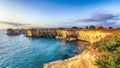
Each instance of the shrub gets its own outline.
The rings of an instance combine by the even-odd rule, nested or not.
[[[120,68],[120,41],[116,41],[116,43],[114,44],[108,44],[110,45],[104,44],[100,45],[96,47],[99,51],[103,51],[104,52],[103,55],[102,55],[98,58],[96,62],[99,68]]]

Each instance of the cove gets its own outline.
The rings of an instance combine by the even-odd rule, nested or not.
[[[63,60],[74,56],[78,54],[78,51],[82,50],[83,48],[79,46],[76,46],[76,45],[69,42],[67,42],[64,40],[59,40],[52,38],[41,38],[31,37],[27,37],[24,35],[16,35],[10,36],[6,35],[4,30],[1,30],[0,35],[0,41],[1,39],[0,44],[0,68],[43,68],[43,64],[54,61],[59,60]]]

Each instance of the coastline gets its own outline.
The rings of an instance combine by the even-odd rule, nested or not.
[[[44,64],[44,68],[60,68],[58,67],[63,68],[98,68],[95,62],[98,57],[100,54],[97,50],[89,48],[89,49],[84,50],[82,53],[74,57],[63,60],[54,61],[46,64]]]
[[[93,49],[92,46],[95,46],[100,44],[101,43],[106,43],[113,42],[115,40],[120,39],[120,29],[90,29],[92,30],[88,29],[89,30],[81,29],[70,29],[72,30],[68,29],[70,30],[66,29],[28,29],[27,31],[26,29],[25,35],[28,37],[50,37],[62,40],[66,40],[71,42],[74,41],[82,41],[77,43],[84,46],[88,46],[82,53],[74,57],[66,59],[67,60],[60,60],[51,62],[44,65],[44,68],[59,68],[61,66],[62,66],[61,68],[87,68],[85,67],[90,68],[98,68],[95,63],[95,62],[97,58],[99,53],[98,51]],[[18,34],[20,34],[20,32],[16,31],[17,33]],[[9,34],[9,30],[8,33],[6,34]],[[15,34],[17,34],[16,33],[12,33]],[[12,34],[11,32],[10,35]],[[14,30],[12,31],[14,32]]]
[[[51,62],[44,65],[44,68],[60,68],[58,67],[65,68],[97,68],[99,67],[95,64],[97,64],[96,61],[100,55],[100,52],[96,50],[93,50],[95,49],[91,46],[96,46],[102,43],[110,43],[108,42],[113,43],[114,43],[115,40],[119,39],[119,36],[120,34],[116,32],[120,32],[118,31],[114,31],[114,30],[110,32],[109,31],[110,35],[107,35],[99,40],[99,41],[94,42],[96,43],[89,44],[87,49],[86,49],[80,54],[74,57],[66,59],[67,60],[60,60]],[[106,33],[108,31],[102,31]],[[84,44],[83,46],[85,46]]]

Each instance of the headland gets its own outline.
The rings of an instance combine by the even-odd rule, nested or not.
[[[47,37],[54,38],[62,40],[63,39],[69,41],[81,41],[89,43],[88,45],[87,43],[88,48],[86,49],[80,54],[72,58],[71,58],[64,60],[60,60],[52,62],[49,63],[44,65],[44,68],[60,68],[58,67],[63,68],[98,68],[97,64],[96,66],[96,61],[102,53],[103,52],[98,52],[100,51],[92,46],[96,46],[102,43],[112,43],[113,41],[113,44],[115,40],[120,40],[120,30],[119,28],[115,28],[107,29],[102,27],[98,27],[98,28],[85,29],[77,28],[40,28],[24,29],[8,29],[7,32],[8,35],[13,35],[24,34],[28,37]]]

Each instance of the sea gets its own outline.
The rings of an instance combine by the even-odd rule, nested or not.
[[[80,46],[77,46],[77,45],[70,42],[68,42],[64,40],[58,40],[54,38],[49,38],[27,37],[23,34],[19,35],[6,35],[6,30],[0,30],[0,68],[43,68],[44,64],[54,61],[58,60],[62,60],[67,59],[71,57],[73,57],[77,55],[81,52],[82,52],[84,48]]]

